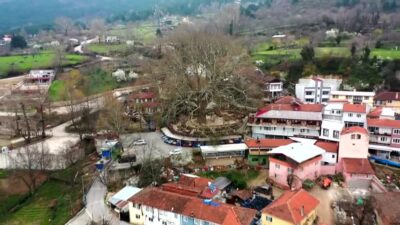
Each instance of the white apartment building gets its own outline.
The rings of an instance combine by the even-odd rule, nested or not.
[[[283,87],[283,83],[282,81],[278,79],[275,79],[265,83],[265,87],[264,92],[265,93],[264,102],[266,102],[270,103],[282,96]]]
[[[314,103],[318,104],[328,102],[332,91],[337,91],[342,83],[342,79],[329,79],[321,78],[313,77],[315,78],[300,79],[295,88],[296,96],[297,98],[306,103]]]

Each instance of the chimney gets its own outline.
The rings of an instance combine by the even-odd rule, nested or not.
[[[304,217],[304,205],[302,205],[300,209],[301,218],[302,217]]]

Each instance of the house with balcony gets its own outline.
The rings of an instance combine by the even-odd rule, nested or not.
[[[182,225],[250,225],[257,221],[256,215],[257,211],[253,209],[250,209],[213,201],[201,199],[196,197],[188,196],[162,190],[158,188],[150,187],[144,189],[129,199],[129,214],[131,224],[140,225],[163,225],[167,224]]]
[[[267,153],[273,149],[277,147],[278,147],[294,143],[294,141],[290,139],[262,139],[256,138],[258,139],[251,139],[244,141],[247,146],[249,151],[248,154],[248,163],[251,165],[263,165],[267,167],[269,166],[268,154]]]
[[[327,78],[315,77],[310,78],[306,78],[300,79],[295,88],[296,93],[296,97],[303,101],[303,102],[312,104],[314,103],[318,104],[328,102],[330,95],[332,91],[337,91],[342,83],[342,79]]]
[[[369,148],[373,154],[386,159],[390,159],[394,156],[400,154],[400,120],[380,119],[368,119],[368,129],[370,137],[370,143]]]
[[[321,134],[319,138],[323,140],[333,141],[337,142],[339,141],[340,133],[346,124],[343,121],[343,115],[344,102],[330,102],[324,107],[322,115],[323,119],[321,126]]]
[[[357,126],[366,128],[367,126],[367,114],[369,110],[369,109],[368,105],[364,104],[353,104],[347,103],[343,105],[343,120],[345,127]]]
[[[265,95],[264,98],[264,102],[269,103],[270,103],[282,96],[283,88],[283,82],[279,79],[275,79],[265,82],[265,87],[264,91]]]
[[[373,106],[375,92],[362,92],[354,90],[355,91],[332,91],[330,97],[330,101],[348,101],[348,103],[355,104],[359,104],[363,103],[369,105],[369,106]]]
[[[319,204],[319,200],[314,197],[303,189],[296,191],[288,191],[284,192],[281,196],[272,203],[266,207],[262,211],[262,216],[261,225],[281,225],[309,225],[314,224],[317,217],[317,213],[316,211]]]
[[[393,92],[385,91],[377,94],[374,98],[374,106],[380,106],[388,108],[392,108],[394,110],[398,113],[400,113],[400,92]]]
[[[319,104],[303,104],[295,101],[290,104],[270,104],[258,110],[258,113],[250,115],[248,125],[251,129],[253,138],[281,138],[283,139],[289,137],[307,137],[312,138],[319,137],[320,133],[320,128],[322,120],[322,113],[323,105]]]
[[[315,145],[311,142],[301,142],[299,143],[294,143],[276,148],[268,152],[269,158],[269,179],[275,184],[284,188],[289,188],[288,180],[288,176],[293,175],[293,180],[291,187],[296,189],[301,187],[304,180],[309,179],[314,180],[320,176],[321,161],[325,150]]]

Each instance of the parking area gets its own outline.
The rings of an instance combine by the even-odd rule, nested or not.
[[[156,131],[156,132],[137,133],[131,134],[121,135],[120,139],[124,148],[129,150],[134,149],[135,153],[136,153],[137,161],[140,162],[147,157],[150,158],[165,158],[169,157],[171,151],[175,149],[180,148],[180,146],[164,143],[161,132]],[[192,148],[182,147],[182,157],[179,158],[185,158],[185,161],[191,161],[192,155]],[[134,145],[134,141],[142,139],[146,142],[146,145]]]

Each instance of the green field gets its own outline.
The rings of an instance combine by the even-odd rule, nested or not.
[[[108,73],[99,69],[88,74],[82,76],[77,83],[76,88],[80,90],[86,96],[94,95],[108,91],[120,87],[120,84]],[[65,90],[65,80],[68,79],[68,74],[61,76],[60,80],[55,80],[51,85],[49,89],[49,97],[51,101],[62,101],[67,100],[65,94],[64,96]]]
[[[20,225],[39,224],[43,225],[50,224],[64,224],[72,217],[71,213],[71,207],[76,207],[76,203],[81,197],[81,193],[78,188],[78,187],[73,190],[67,185],[65,183],[51,180],[42,185],[33,197],[29,198],[20,209],[13,213],[10,213],[0,218],[1,224]],[[50,206],[55,203],[55,208]]]
[[[54,102],[55,101],[62,101],[63,99],[64,92],[65,88],[65,82],[61,80],[55,80],[51,85],[49,89],[49,96],[50,100]]]
[[[110,54],[114,52],[123,52],[130,46],[128,46],[125,44],[106,44],[96,43],[92,43],[86,46],[86,48],[91,52],[97,53],[100,54],[106,54],[106,55]]]
[[[208,171],[198,174],[199,176],[208,178],[212,179],[216,179],[218,177],[222,176],[226,177],[230,180],[231,180],[234,187],[236,188],[243,189],[247,187],[247,182],[248,182],[254,179],[259,175],[259,171],[252,169],[251,169],[244,171],[245,170],[241,170],[217,171]]]
[[[300,54],[301,48],[295,49],[282,49],[268,50],[268,44],[264,45],[259,45],[256,50],[252,54],[253,60],[272,60],[270,61],[279,60],[297,60],[302,58]],[[343,47],[319,47],[315,49],[315,55],[317,58],[321,58],[330,56],[335,57],[351,57],[350,49]],[[373,49],[371,52],[371,56],[377,56],[378,58],[389,59],[400,59],[400,49],[399,51],[387,49]]]
[[[49,68],[53,66],[54,53],[50,52],[43,52],[34,56],[30,55],[6,56],[0,57],[0,77],[6,76],[7,72],[11,71],[20,72],[25,72],[31,70],[29,69]],[[84,56],[73,54],[66,54],[66,60],[63,65],[73,65],[78,64],[86,60],[86,57]]]
[[[136,40],[140,41],[144,43],[148,43],[154,40],[156,36],[156,28],[154,24],[150,22],[144,22],[136,25],[134,25],[132,29],[128,30],[128,28],[116,28],[112,29],[109,33],[112,35],[115,35],[121,37],[125,37],[128,35],[134,37],[134,40]]]

